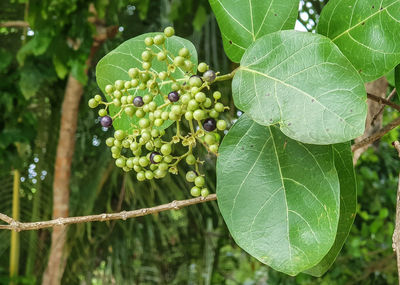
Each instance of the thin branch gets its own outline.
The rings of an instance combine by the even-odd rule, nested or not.
[[[384,105],[382,106],[381,106],[380,110],[376,113],[371,121],[371,124],[369,125],[373,126],[375,122],[378,117],[383,111],[385,107],[385,105]],[[389,101],[390,101],[392,97],[396,94],[396,89],[394,88],[387,98],[385,99]]]
[[[400,280],[400,171],[399,173],[399,178],[397,190],[396,207],[396,212],[395,227],[394,232],[392,238],[392,245],[393,249],[396,253],[397,259],[397,268],[399,280]],[[400,141],[396,141],[392,143],[398,153],[399,159],[400,157]]]
[[[378,96],[368,93],[367,94],[368,99],[369,99],[382,104],[387,105],[399,111],[400,111],[400,106],[388,100]]]
[[[10,27],[21,28],[25,28],[29,27],[29,23],[25,21],[6,21],[8,22],[4,22],[0,23],[0,27]]]
[[[372,143],[384,136],[387,133],[393,129],[400,125],[400,117],[396,118],[396,119],[389,123],[384,127],[379,130],[375,133],[359,142],[352,145],[352,151],[354,152],[356,150]]]
[[[71,224],[99,221],[102,222],[112,220],[125,220],[129,218],[133,218],[147,215],[169,210],[177,210],[187,206],[206,202],[216,200],[217,198],[216,194],[211,194],[205,198],[201,197],[184,200],[173,201],[167,204],[160,205],[150,208],[146,208],[129,211],[124,211],[117,213],[107,213],[96,215],[81,216],[75,217],[61,218],[45,221],[25,223],[17,221],[5,215],[0,213],[0,219],[8,223],[8,225],[0,225],[0,229],[13,230],[17,231],[34,230],[59,226],[63,226]]]

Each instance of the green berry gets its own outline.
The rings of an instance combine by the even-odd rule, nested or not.
[[[114,88],[112,85],[106,85],[105,89],[106,93],[111,94],[109,93],[113,92]]]
[[[115,88],[118,90],[122,90],[124,86],[124,82],[122,80],[119,80],[115,81]]]
[[[196,177],[197,177],[197,174],[193,171],[188,171],[186,174],[186,180],[189,182],[194,182]]]
[[[162,61],[166,60],[167,56],[167,55],[164,51],[160,51],[157,55],[157,59],[158,61]]]
[[[207,188],[203,188],[201,191],[201,196],[203,197],[207,197],[209,194],[209,190]]]
[[[157,105],[156,102],[153,101],[148,104],[149,108],[149,110],[153,112],[157,109]]]
[[[179,83],[175,82],[173,84],[172,82],[171,88],[173,91],[177,91],[180,90],[181,87]]]
[[[139,126],[144,129],[149,127],[150,126],[150,122],[149,119],[145,118],[141,118],[139,121]]]
[[[165,121],[159,118],[155,120],[154,123],[155,126],[160,127],[164,122]]]
[[[153,96],[148,94],[147,94],[143,96],[142,99],[145,104],[146,104],[150,103],[153,99]]]
[[[197,93],[195,96],[195,100],[200,103],[204,102],[205,101],[207,97],[206,97],[205,93],[201,92]]]
[[[122,94],[119,90],[115,90],[113,93],[113,96],[116,98],[121,98]]]
[[[150,180],[154,178],[154,175],[152,171],[148,170],[145,172],[145,175],[146,179]]]
[[[171,144],[166,144],[162,145],[160,150],[163,155],[167,155],[171,154],[172,150]]]
[[[156,35],[154,38],[154,43],[157,45],[161,45],[165,42],[165,38],[164,35],[158,34],[160,35]]]
[[[193,113],[193,115],[194,119],[199,121],[204,119],[205,115],[205,112],[203,110],[199,109],[197,111],[196,109]]]
[[[199,107],[197,101],[193,99],[191,99],[188,103],[188,107],[187,107],[189,111],[194,111]]]
[[[165,157],[164,155],[164,162],[169,163],[171,163],[173,159],[174,158],[170,155],[166,155]]]
[[[127,96],[122,96],[120,99],[122,105],[125,105],[127,102]]]
[[[186,162],[188,165],[192,165],[196,163],[196,159],[193,154],[189,154],[186,158]]]
[[[224,105],[221,103],[216,103],[214,107],[214,108],[216,111],[222,113],[220,112],[224,112]]]
[[[153,45],[154,42],[152,37],[146,37],[144,41],[146,46],[150,46]]]
[[[123,157],[119,158],[115,161],[116,166],[120,167],[121,168],[125,166],[126,162],[125,158],[121,158]]]
[[[114,145],[114,140],[116,140],[112,137],[110,137],[106,139],[106,145],[110,147]]]
[[[217,129],[222,131],[226,129],[227,125],[226,121],[222,120],[218,120],[217,123]]]
[[[95,101],[100,102],[102,101],[102,97],[99,95],[95,95],[94,97]]]
[[[172,37],[175,33],[175,31],[173,27],[167,27],[164,29],[164,33],[166,37]]]
[[[112,146],[111,148],[111,152],[114,154],[119,154],[121,150],[120,148],[116,146]]]
[[[219,113],[214,109],[212,109],[211,111],[210,109],[209,115],[210,117],[215,119],[219,117]]]
[[[205,180],[203,176],[199,176],[195,178],[194,182],[196,186],[200,187],[204,186],[205,182]]]
[[[151,68],[151,63],[149,62],[143,62],[142,65],[143,69],[148,70]]]
[[[93,98],[89,100],[88,103],[89,107],[92,108],[96,108],[98,106],[98,102],[94,99]]]
[[[176,66],[182,66],[184,63],[185,59],[183,58],[184,57],[178,56],[174,58],[174,61],[173,61]]]
[[[160,170],[165,171],[168,169],[168,164],[164,162],[163,162],[159,164],[158,167]]]
[[[131,82],[131,86],[134,88],[138,86],[139,85],[139,81],[136,79],[132,79]]]
[[[207,144],[210,145],[214,144],[216,141],[215,135],[212,133],[208,133],[206,134],[204,139]]]
[[[198,76],[196,75],[194,75],[190,77],[189,81],[189,85],[192,87],[201,87],[203,83],[202,79]]]
[[[178,116],[181,114],[182,109],[180,105],[173,105],[171,108],[171,112]]]
[[[145,112],[141,109],[137,109],[135,113],[136,117],[141,118],[143,118],[145,116]]]
[[[126,135],[124,131],[122,130],[116,130],[114,133],[114,137],[118,140],[122,141],[125,137]]]
[[[119,147],[123,146],[122,145],[122,144],[121,140],[119,140],[115,139],[114,142],[114,146]]]
[[[208,65],[206,63],[202,62],[198,65],[198,66],[197,68],[200,73],[203,73],[208,70]]]
[[[160,75],[158,75],[161,80],[165,80],[166,79],[168,75],[167,72],[163,71],[158,74]]]
[[[142,157],[140,157],[139,161],[139,165],[143,167],[145,167],[149,165],[149,160],[144,156]]]
[[[179,115],[175,114],[177,113],[171,112],[169,114],[169,119],[175,121],[179,119]]]
[[[206,98],[206,99],[203,104],[204,107],[207,108],[211,107],[212,103],[211,99],[210,98]]]
[[[147,130],[146,132],[144,132],[141,134],[141,138],[145,143],[149,141],[151,139],[151,135]]]
[[[184,69],[187,71],[191,71],[193,68],[193,63],[189,60],[185,60],[184,63]]]
[[[137,77],[139,74],[139,72],[137,68],[130,68],[128,71],[128,75],[133,79]]]
[[[185,119],[189,121],[193,119],[193,112],[189,111],[188,110],[185,114]]]
[[[131,157],[127,159],[126,162],[126,166],[130,168],[133,168],[134,166],[133,159],[135,158]]]
[[[218,148],[219,148],[218,144],[214,144],[209,147],[209,148],[211,152],[216,153],[218,152]]]
[[[101,117],[103,117],[107,115],[107,111],[105,109],[101,109],[98,111],[98,115]]]
[[[180,54],[178,55],[185,58],[187,57],[191,54],[188,53],[190,53],[188,49],[185,47],[180,49],[178,54]]]
[[[137,173],[137,180],[140,181],[144,181],[146,178],[144,171],[141,171]]]
[[[151,60],[152,56],[152,53],[150,51],[146,50],[142,52],[141,56],[143,61],[147,62]]]
[[[139,84],[138,88],[141,90],[145,90],[147,88],[146,84],[142,82],[142,83]]]
[[[130,81],[126,81],[124,84],[124,88],[126,89],[130,89],[131,87],[131,82]]]
[[[181,100],[182,104],[187,104],[190,100],[191,99],[190,95],[186,94],[185,94],[181,96]]]
[[[191,195],[195,197],[199,197],[201,194],[201,189],[199,187],[195,186],[193,187],[192,187],[190,191]]]
[[[136,142],[132,142],[130,145],[130,149],[133,151],[135,151],[139,148],[139,144]]]
[[[163,113],[162,111],[161,118],[161,119],[165,121],[166,120],[168,120],[169,116],[169,112],[165,111]]]
[[[217,91],[216,90],[213,94],[213,98],[216,100],[219,100],[220,99],[222,95],[221,92]]]

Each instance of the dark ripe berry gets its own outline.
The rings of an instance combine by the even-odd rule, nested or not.
[[[140,107],[144,105],[143,98],[141,96],[137,96],[133,99],[133,103],[136,107]]]
[[[208,71],[204,72],[203,77],[205,81],[209,82],[213,82],[216,78],[216,73],[212,70],[206,70]]]
[[[110,127],[112,124],[112,118],[109,116],[103,116],[100,121],[101,125],[104,127]]]
[[[161,154],[157,152],[153,152],[151,153],[149,158],[151,163],[154,164],[158,164],[158,162],[154,161],[155,156],[159,155]]]
[[[176,102],[178,101],[180,97],[178,92],[177,91],[173,91],[168,94],[168,99],[172,102]]]
[[[210,132],[216,129],[216,123],[215,119],[211,118],[207,118],[203,123],[203,127],[206,131]]]

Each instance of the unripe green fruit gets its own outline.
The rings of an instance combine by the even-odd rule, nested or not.
[[[220,99],[222,95],[221,92],[217,91],[216,90],[213,94],[213,98],[216,100],[219,100]]]
[[[142,110],[146,113],[148,113],[150,111],[149,106],[150,105],[147,104],[143,105]]]
[[[148,170],[145,172],[145,175],[146,179],[150,180],[154,178],[154,175],[152,171]]]
[[[106,116],[107,115],[107,111],[105,109],[101,109],[98,111],[98,115],[101,117]]]
[[[141,148],[138,148],[137,150],[133,152],[133,155],[136,156],[140,156],[142,152]]]
[[[130,89],[131,87],[131,82],[130,81],[126,81],[124,84],[124,88],[126,89]]]
[[[191,71],[193,68],[193,63],[189,60],[185,60],[184,63],[184,69],[187,71]]]
[[[122,146],[125,148],[129,148],[130,146],[130,141],[126,139],[122,142]]]
[[[219,146],[216,144],[214,144],[209,147],[209,148],[211,152],[215,153],[219,152],[218,151]]]
[[[199,88],[197,87],[191,87],[190,92],[190,93],[194,95],[198,93],[199,92]]]
[[[146,118],[141,118],[139,121],[139,126],[144,129],[145,128],[149,127],[150,125],[150,121]]]
[[[208,70],[208,65],[206,63],[202,62],[198,65],[198,68],[197,68],[200,73],[203,73]]]
[[[149,62],[143,62],[142,65],[143,69],[148,70],[151,68],[151,63]]]
[[[115,159],[117,159],[121,157],[121,154],[119,153],[112,153],[112,157]]]
[[[145,143],[149,141],[151,138],[151,136],[149,132],[143,132],[141,136],[141,138]]]
[[[200,103],[204,102],[205,101],[207,97],[206,97],[205,93],[201,92],[197,93],[195,96],[195,100]]]
[[[150,46],[153,45],[154,42],[152,37],[146,37],[144,41],[146,46]]]
[[[205,113],[203,110],[197,109],[199,110],[195,110],[193,113],[193,115],[194,119],[199,121],[204,119],[206,114]]]
[[[161,148],[161,147],[163,144],[162,140],[160,138],[156,138],[155,140],[154,138],[154,144],[155,148],[159,148],[157,149]]]
[[[139,85],[139,81],[136,79],[132,79],[131,82],[131,86],[134,88],[138,86]]]
[[[172,37],[175,33],[175,31],[173,27],[167,27],[164,29],[164,33],[166,37]]]
[[[177,113],[171,112],[169,114],[169,119],[175,121],[179,119],[179,115],[175,114]]]
[[[141,109],[137,109],[135,113],[136,117],[141,118],[143,118],[145,116],[145,112]]]
[[[154,125],[158,127],[159,127],[165,122],[163,120],[159,118],[160,119],[157,119],[154,121]]]
[[[141,167],[138,165],[134,165],[133,170],[134,168],[134,171],[138,172],[142,171],[142,167]]]
[[[203,83],[202,79],[198,76],[193,76],[191,77],[190,77],[189,81],[189,85],[192,87],[201,87]]]
[[[146,143],[145,148],[150,151],[153,151],[154,150],[154,146],[151,141],[150,141]]]
[[[160,51],[157,55],[157,59],[158,61],[162,61],[166,60],[167,56],[165,52],[164,51]]]
[[[174,58],[174,61],[173,61],[176,66],[182,66],[184,63],[185,59],[181,56],[178,56]]]
[[[160,155],[156,155],[153,157],[153,161],[156,163],[158,163],[162,161],[162,156]]]
[[[147,88],[146,84],[142,82],[142,83],[139,84],[138,88],[141,90],[145,90]]]
[[[133,98],[135,98],[131,95],[128,95],[127,97],[127,101],[126,99],[127,103],[132,104],[133,102]]]
[[[165,157],[164,155],[164,162],[169,163],[171,163],[173,159],[174,158],[170,155],[166,155]]]
[[[195,178],[194,182],[196,186],[200,187],[204,186],[205,182],[204,178],[203,176],[199,176]]]
[[[206,98],[206,99],[203,104],[204,107],[207,108],[211,107],[212,103],[211,99],[210,98]]]
[[[222,131],[226,129],[227,125],[226,121],[222,120],[218,120],[217,123],[217,129]]]
[[[121,106],[121,102],[118,98],[114,98],[116,99],[113,99],[113,104],[117,107]]]
[[[133,79],[137,77],[139,74],[139,72],[137,68],[130,68],[128,71],[128,75]]]
[[[196,159],[193,154],[189,154],[186,158],[186,162],[188,165],[192,165],[196,163]]]
[[[140,157],[139,161],[139,165],[143,167],[145,167],[149,165],[149,161],[146,157],[142,156],[144,157]]]
[[[189,50],[185,47],[180,49],[178,54],[180,54],[178,55],[185,58],[189,56]]]
[[[121,98],[122,94],[119,90],[115,90],[113,93],[113,96],[116,98]]]
[[[156,102],[153,101],[148,104],[150,112],[151,111],[155,111],[157,109],[157,105]]]
[[[116,140],[112,137],[110,137],[106,139],[106,145],[110,147],[112,147],[114,144],[114,140]]]
[[[201,191],[201,196],[203,197],[207,197],[209,194],[209,190],[207,188],[203,188]]]
[[[209,115],[210,117],[215,119],[219,117],[219,113],[214,109],[212,109],[211,111],[210,109]]]
[[[97,95],[94,96],[94,98],[97,102],[101,102],[102,101],[102,97],[101,96],[97,94]]]
[[[133,160],[133,164],[140,167],[139,164],[139,159],[141,158],[137,157],[134,157]]]
[[[157,118],[161,118],[162,111],[160,110],[155,110],[154,113],[154,117]]]
[[[214,108],[216,111],[222,113],[220,112],[224,112],[224,105],[221,103],[216,103],[214,107]]]
[[[122,105],[125,105],[127,102],[127,96],[122,96],[120,99]]]
[[[160,35],[156,35],[154,38],[154,43],[157,45],[161,45],[165,42],[165,38],[164,35],[158,34]]]
[[[124,86],[124,82],[122,80],[119,80],[115,81],[115,88],[118,90],[122,90]]]
[[[163,71],[158,74],[160,75],[158,75],[161,80],[165,80],[166,79],[168,75],[167,72]]]
[[[156,169],[154,172],[156,178],[162,178],[166,176],[167,173],[164,169],[164,171],[160,169]]]
[[[142,99],[145,104],[146,104],[150,103],[153,99],[153,96],[148,94],[147,94],[143,96]]]
[[[187,104],[191,99],[191,97],[187,94],[185,94],[181,96],[181,100],[182,104]]]
[[[181,87],[179,83],[175,82],[173,84],[172,82],[171,88],[173,91],[177,91],[180,90]]]
[[[122,141],[125,137],[126,135],[124,131],[122,130],[116,130],[114,133],[114,137],[118,140]]]
[[[210,145],[214,144],[216,141],[215,135],[212,133],[208,133],[206,134],[204,139],[207,144]]]
[[[196,177],[197,177],[197,174],[193,171],[188,171],[186,174],[186,180],[189,182],[194,182]]]
[[[121,140],[119,140],[115,139],[114,142],[114,146],[119,147],[119,148],[122,147],[122,143]]]
[[[126,161],[125,159],[121,157],[122,158],[118,158],[115,162],[116,166],[121,168],[125,166]]]
[[[98,106],[98,102],[94,99],[93,98],[89,100],[88,103],[89,107],[92,108],[96,108]]]
[[[164,112],[163,111],[161,115],[161,119],[165,120],[163,121],[168,120],[169,116],[169,112],[165,111]]]
[[[106,85],[105,90],[105,92],[109,94],[113,92],[114,91],[114,87],[111,85]]]
[[[197,110],[199,106],[198,105],[197,101],[193,99],[191,99],[188,103],[188,107],[187,107],[189,111],[193,111]]]
[[[178,116],[181,114],[182,109],[180,105],[173,105],[171,108],[171,112]]]
[[[131,157],[127,159],[126,162],[126,166],[130,168],[133,168],[134,166],[133,159],[135,159]]]
[[[163,155],[167,155],[171,154],[172,150],[171,144],[166,144],[162,145],[160,150]]]
[[[135,151],[139,148],[139,144],[136,142],[132,142],[130,145],[130,149],[133,151]]]
[[[168,169],[168,164],[164,162],[163,162],[159,164],[158,167],[160,170],[165,171]]]
[[[159,130],[155,129],[154,128],[151,132],[151,136],[155,138],[156,137],[158,137],[160,133]]]
[[[143,60],[143,61],[147,62],[150,61],[152,57],[152,53],[150,51],[146,50],[142,52],[141,56]]]
[[[192,187],[190,191],[191,195],[195,197],[199,197],[201,194],[201,189],[199,187],[195,186],[193,187]]]
[[[193,112],[189,111],[188,110],[185,114],[185,119],[189,121],[193,119]]]
[[[146,178],[145,173],[142,171],[141,171],[137,173],[137,180],[140,181],[144,181]]]

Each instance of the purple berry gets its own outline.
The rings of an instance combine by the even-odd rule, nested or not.
[[[144,105],[143,98],[141,96],[137,96],[133,99],[133,103],[136,107],[140,107]]]
[[[102,118],[101,116],[100,122],[103,127],[107,127],[107,128],[111,126],[112,124],[112,118],[109,116],[103,116]]]
[[[158,164],[158,162],[156,162],[155,163],[154,158],[156,155],[160,155],[160,153],[158,152],[153,152],[151,153],[149,159],[150,157],[150,162],[153,164]]]
[[[168,94],[168,99],[172,102],[177,102],[179,99],[179,93],[177,91],[173,91]]]
[[[208,71],[204,72],[203,77],[205,81],[209,82],[213,82],[216,78],[216,73],[212,70],[206,70]]]
[[[216,123],[215,119],[211,118],[207,118],[203,123],[203,127],[206,131],[210,132],[216,129]]]

